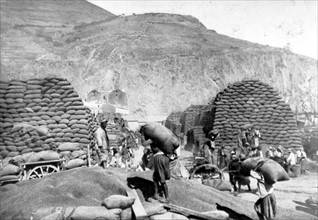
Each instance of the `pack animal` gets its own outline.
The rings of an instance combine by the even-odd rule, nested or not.
[[[234,189],[234,191],[236,191],[240,192],[241,190],[241,186],[247,186],[250,192],[251,190],[249,177],[244,176],[240,174],[241,164],[241,163],[237,158],[236,160],[232,160],[229,165],[229,171],[230,181]],[[238,189],[237,187],[238,184]]]

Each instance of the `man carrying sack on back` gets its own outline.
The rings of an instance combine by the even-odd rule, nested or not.
[[[95,132],[96,145],[96,149],[98,161],[98,164],[104,168],[105,169],[106,169],[110,161],[109,159],[110,149],[109,141],[108,136],[106,131],[107,123],[108,121],[103,117],[101,117],[99,121],[100,121],[100,125]]]
[[[170,162],[178,157],[177,156],[176,149],[180,146],[179,138],[174,134],[169,129],[162,125],[157,123],[152,122],[148,122],[139,129],[142,139],[143,145],[145,146],[149,144],[151,148],[153,155],[153,166],[154,170],[153,174],[154,188],[155,190],[153,198],[159,200],[160,202],[167,203],[169,202],[169,195],[167,181],[171,178],[170,167]],[[164,195],[163,199],[159,198],[160,190],[162,190]]]
[[[250,171],[250,176],[256,179],[257,181],[258,193],[260,198],[258,199],[254,205],[254,208],[260,220],[270,220],[275,218],[277,210],[276,209],[276,199],[274,194],[273,193],[274,188],[272,184],[267,183],[263,175],[259,170],[259,168],[264,164],[264,160],[257,165],[255,169]]]

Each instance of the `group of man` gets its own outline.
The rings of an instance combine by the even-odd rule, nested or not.
[[[111,149],[110,147],[109,140],[106,129],[107,127],[107,120],[101,117],[99,126],[95,132],[95,136],[96,144],[95,148],[97,156],[98,164],[105,169],[111,165],[113,160],[118,166],[118,155],[122,156],[121,157],[121,162],[127,169],[129,158],[134,156],[132,151],[127,142],[127,138],[123,139],[122,144],[116,149]],[[150,150],[152,157],[152,164],[151,166],[154,171],[153,175],[154,185],[154,190],[155,192],[153,198],[165,203],[169,201],[169,196],[168,187],[166,181],[170,179],[170,166],[171,157],[165,154],[160,150],[158,146],[154,145],[150,139],[148,140],[143,140],[143,145],[145,146],[145,150]],[[159,193],[163,190],[164,197],[159,199]],[[145,152],[144,157],[151,154],[149,152]],[[146,147],[148,144],[150,147]]]
[[[229,162],[233,160],[238,159],[240,155],[244,155],[244,157],[252,157],[263,156],[259,144],[261,137],[260,130],[249,127],[245,129],[240,127],[238,134],[238,143],[237,148],[235,146],[230,153],[230,157],[228,159],[226,154],[224,145],[222,145],[220,149],[216,150],[215,143],[216,138],[220,135],[219,130],[213,130],[208,133],[208,138],[209,140],[204,143],[202,149],[202,153],[207,163],[216,165],[221,168],[228,166]],[[238,148],[240,152],[237,151]]]
[[[216,152],[215,142],[216,138],[220,135],[218,130],[211,130],[208,134],[208,141],[205,142],[202,148],[202,153],[207,163],[216,165],[221,168],[225,167],[228,165],[227,156],[225,152],[225,147],[222,145],[220,149],[217,151]]]
[[[106,118],[102,117],[99,119],[100,123],[99,126],[95,132],[95,141],[96,145],[94,151],[95,149],[97,158],[98,165],[99,165],[105,169],[110,166],[123,167],[128,168],[130,164],[130,158],[134,157],[133,150],[129,147],[127,142],[127,138],[124,137],[121,142],[121,143],[118,148],[111,148],[106,128],[107,128],[107,125],[108,121]]]
[[[213,131],[209,132],[208,137],[209,141],[205,142],[203,146],[203,150],[204,156],[207,162],[213,164],[217,165],[221,168],[228,166],[231,172],[233,165],[237,169],[241,161],[248,157],[252,157],[263,156],[259,143],[261,136],[259,130],[250,127],[248,128],[239,130],[238,139],[238,146],[233,148],[230,153],[229,164],[227,161],[226,155],[224,151],[224,145],[219,149],[217,156],[215,153],[215,139],[219,136],[219,132]],[[275,217],[276,213],[276,201],[275,196],[273,193],[273,185],[266,183],[263,174],[258,170],[263,164],[259,164],[255,169],[251,171],[250,176],[257,180],[257,185],[259,197],[254,206],[256,212],[259,218],[263,220],[267,219],[271,219]],[[230,173],[230,181],[235,187],[235,182],[233,173]],[[237,148],[239,149],[237,152]]]

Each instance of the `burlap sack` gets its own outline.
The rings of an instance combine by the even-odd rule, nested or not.
[[[163,214],[167,212],[167,211],[164,207],[162,203],[158,202],[145,202],[144,201],[143,206],[146,212],[148,217],[154,215],[159,214]]]
[[[21,169],[19,167],[12,164],[9,164],[5,166],[0,172],[0,178],[1,176],[12,175],[16,175],[20,173]]]
[[[131,207],[128,208],[124,209],[123,209],[120,215],[120,219],[123,220],[129,220],[133,219],[133,212]]]
[[[3,176],[0,176],[0,182],[5,181],[15,180],[19,180],[20,176],[18,175],[7,175]],[[1,170],[0,173],[1,175]]]
[[[65,166],[66,169],[74,169],[72,168],[80,167],[87,164],[86,161],[85,161],[81,159],[78,158],[71,160],[66,163]]]
[[[145,140],[151,139],[153,143],[152,144],[157,147],[164,152],[164,153],[169,154],[173,153],[174,150],[179,147],[179,140],[177,136],[172,133],[169,129],[157,123],[147,123],[141,127],[140,132],[145,136]]]
[[[59,154],[57,152],[49,150],[44,152],[42,146],[40,150],[39,148],[34,148],[33,151],[38,152],[33,154],[29,157],[28,162],[48,161],[52,160],[56,160],[60,159]],[[39,149],[39,151],[37,150]]]
[[[73,151],[80,150],[80,144],[78,143],[74,143],[70,142],[72,143],[63,143],[58,146],[57,150],[60,151]]]
[[[114,209],[118,208],[123,209],[130,207],[131,207],[135,200],[135,198],[134,197],[130,197],[121,195],[111,195],[103,200],[102,205],[109,209]]]
[[[289,176],[288,175],[282,166],[275,161],[270,159],[260,157],[256,157],[254,158],[249,158],[243,161],[242,163],[241,170],[241,174],[247,176],[249,175],[251,170],[253,170],[258,166],[259,162],[265,162],[262,166],[261,165],[257,171],[262,173],[265,179],[265,181],[269,184],[273,184],[278,181],[282,181],[289,180]]]
[[[167,212],[163,214],[158,214],[150,216],[149,219],[150,220],[188,220],[188,218],[186,216],[172,212]]]

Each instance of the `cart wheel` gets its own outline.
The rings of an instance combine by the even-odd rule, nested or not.
[[[28,173],[27,179],[34,179],[41,178],[45,176],[49,175],[53,173],[58,172],[58,168],[52,165],[41,165],[43,166],[38,166],[34,168],[30,171]]]

